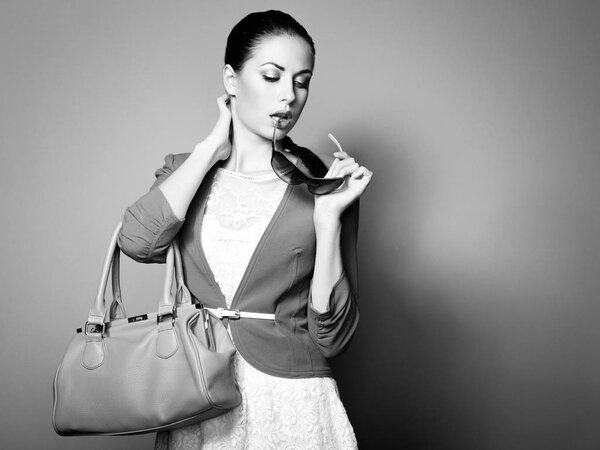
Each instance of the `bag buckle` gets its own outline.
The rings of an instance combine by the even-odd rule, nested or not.
[[[87,321],[85,322],[84,331],[85,335],[96,334],[104,335],[105,327],[105,323],[100,323],[102,324]]]
[[[223,307],[219,307],[214,310],[216,314],[219,319],[227,318],[230,319],[240,319],[240,313],[238,309],[231,310],[222,308]]]
[[[176,312],[176,306],[174,305],[169,309],[168,310],[168,305],[163,308],[161,305],[157,314],[157,324],[161,324],[165,321],[167,321],[169,317],[171,321],[171,325],[174,326],[175,322]]]

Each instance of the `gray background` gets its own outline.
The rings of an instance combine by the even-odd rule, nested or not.
[[[125,208],[148,189],[165,153],[188,151],[212,129],[217,111],[214,99],[222,93],[220,74],[226,36],[233,24],[249,11],[275,7],[292,13],[313,34],[317,47],[316,75],[304,116],[291,136],[322,153],[334,151],[325,134],[331,130],[349,152],[376,173],[362,201],[359,248],[362,321],[351,349],[334,363],[340,390],[362,448],[531,450],[600,448],[599,268],[600,14],[599,2],[543,1],[232,2],[2,1],[0,8],[0,118],[2,221],[0,415],[0,448],[148,448],[152,436],[121,438],[59,438],[51,427],[52,375],[74,330],[85,320],[110,234]],[[124,293],[130,314],[148,312],[157,303],[164,268],[130,263],[123,268]]]

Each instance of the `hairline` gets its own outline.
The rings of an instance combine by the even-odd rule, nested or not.
[[[312,55],[313,63],[313,67],[314,69],[315,57],[315,52],[313,46],[306,38],[297,33],[293,31],[288,30],[276,29],[277,30],[272,30],[257,38],[252,44],[249,50],[247,58],[242,62],[238,71],[242,71],[248,60],[255,56],[255,50],[262,42],[275,37],[287,36],[291,38],[295,38],[299,39],[305,43],[309,48]],[[311,72],[312,75],[312,69]]]

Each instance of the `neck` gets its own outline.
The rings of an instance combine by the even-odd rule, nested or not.
[[[266,139],[251,132],[234,120],[233,123],[233,135],[231,156],[221,165],[224,169],[246,174],[250,174],[270,171],[272,170],[270,161],[272,152],[271,141]]]

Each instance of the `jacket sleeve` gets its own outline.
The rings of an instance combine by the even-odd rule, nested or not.
[[[356,329],[359,320],[357,274],[357,247],[359,208],[359,200],[357,200],[342,213],[342,226],[340,242],[342,255],[343,273],[333,287],[329,299],[328,311],[320,313],[312,309],[312,282],[309,292],[308,325],[310,335],[325,357],[330,358],[341,354],[347,347]]]
[[[186,158],[188,154],[176,155],[170,154],[165,157],[164,166],[155,172],[156,179],[150,190],[129,207],[126,210],[122,220],[122,226],[118,238],[118,245],[124,253],[136,261],[146,263],[164,263],[166,259],[166,251],[184,222],[176,217],[168,202],[158,187],[181,163]]]

